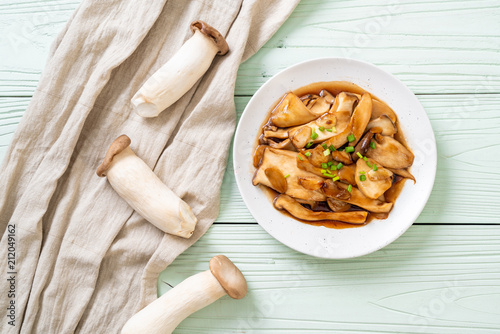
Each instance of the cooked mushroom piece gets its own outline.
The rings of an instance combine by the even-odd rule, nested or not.
[[[327,203],[329,208],[334,212],[344,212],[350,209],[351,207],[351,205],[349,203],[343,202],[342,201],[331,198],[327,198]]]
[[[281,141],[282,142],[277,142],[271,139],[268,139],[267,142],[269,146],[273,148],[278,149],[295,150],[294,146],[291,143],[290,139],[286,139]]]
[[[334,151],[330,153],[334,161],[340,162],[345,165],[348,165],[353,163],[353,161],[350,154],[344,151]]]
[[[370,131],[369,131],[365,133],[365,134],[355,147],[354,151],[351,155],[352,160],[355,162],[360,158],[357,154],[358,152],[362,155],[365,155],[367,151],[370,146],[370,143],[374,135],[374,133]]]
[[[256,169],[258,167],[261,161],[264,151],[268,146],[264,145],[259,145],[255,150],[253,156],[253,165]]]
[[[395,124],[397,121],[397,117],[395,113],[390,107],[383,103],[377,100],[373,100],[373,106],[372,115],[370,121],[374,120],[378,118],[383,115],[385,115],[389,117],[391,121]]]
[[[351,164],[352,165],[344,165],[341,169],[336,171],[329,170],[327,171],[333,175],[337,175],[340,179],[340,180],[348,183],[355,186],[355,165]],[[318,176],[325,178],[322,171],[324,169],[315,166],[302,154],[298,154],[296,160],[297,166],[298,168]]]
[[[318,177],[313,174],[304,170],[298,168],[296,163],[297,153],[285,150],[279,150],[267,147],[264,151],[260,164],[253,177],[253,185],[262,184],[279,192],[283,187],[279,185],[283,181],[279,178],[284,178],[286,182],[286,194],[296,198],[317,201],[324,201],[326,196],[320,191],[311,191],[306,189],[299,184],[299,177]],[[270,169],[272,170],[272,174],[265,172]]]
[[[400,176],[404,178],[410,179],[414,181],[415,184],[416,182],[416,180],[414,176],[406,169],[400,169],[386,168],[395,174]]]
[[[344,165],[341,169],[337,170],[337,174],[340,178],[340,180],[345,182],[354,186],[356,185],[355,176],[356,165],[352,164],[350,165]]]
[[[358,206],[362,208],[371,212],[381,213],[385,212],[389,212],[392,208],[393,204],[383,202],[377,199],[372,199],[367,197],[359,190],[355,187],[351,188],[350,194],[348,190],[348,185],[340,182],[334,182],[331,180],[326,180],[324,186],[323,191],[327,197],[333,198],[354,205]]]
[[[322,163],[327,163],[330,159],[329,160],[330,155],[328,150],[325,154],[325,150],[320,144],[313,149],[305,150],[301,150],[301,153],[303,153],[311,164],[312,164],[316,167],[320,167]]]
[[[384,114],[375,119],[371,120],[368,124],[366,128],[368,130],[369,130],[376,127],[380,128],[382,130],[380,133],[385,136],[392,136],[397,133],[397,128],[396,126],[388,116]]]
[[[334,212],[313,211],[306,208],[289,196],[285,195],[278,195],[274,201],[274,206],[280,210],[286,210],[293,216],[299,219],[310,221],[332,220],[345,222],[355,224],[361,224],[365,223],[368,213],[365,211]]]
[[[376,144],[374,150],[372,147],[367,151],[366,156],[375,160],[383,166],[387,168],[401,169],[409,167],[412,165],[415,156],[405,147],[395,139],[391,137],[378,134],[375,134],[374,139]]]
[[[294,93],[290,92],[285,95],[273,111],[272,110],[270,121],[275,125],[279,127],[289,127],[304,124],[313,120],[319,116],[312,113],[304,104]]]
[[[299,177],[299,184],[305,188],[312,191],[321,189],[323,187],[324,181],[322,178],[314,177]]]
[[[264,138],[269,138],[286,139],[289,137],[287,128],[277,128],[276,130],[266,129],[264,130],[263,135],[264,133]]]
[[[373,159],[367,159],[367,161],[359,159],[356,164],[356,176],[355,180],[359,190],[368,197],[372,199],[376,199],[383,195],[385,191],[389,189],[392,185],[393,173],[390,171],[384,168]],[[363,182],[361,179],[364,174]]]
[[[329,112],[332,106],[332,103],[328,102],[328,100],[324,97],[318,97],[310,108],[310,110],[313,114],[318,115],[318,116],[323,114]]]

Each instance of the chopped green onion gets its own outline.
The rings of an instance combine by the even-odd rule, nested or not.
[[[370,144],[370,146],[373,150],[374,148],[375,150],[376,146],[375,142],[371,141]]]
[[[331,153],[329,149],[325,149],[327,150],[323,151],[323,155],[326,156],[327,156]]]
[[[366,161],[367,166],[371,168],[372,168],[372,164],[371,166],[370,162]]]
[[[352,190],[352,186],[350,183],[347,188],[347,189],[350,194]]]
[[[306,148],[310,148],[314,143],[313,142],[309,142],[306,146]]]
[[[322,125],[320,128],[319,126],[319,130],[323,132],[325,129]]]
[[[335,181],[337,181],[341,178],[339,176],[335,176],[332,180]]]
[[[302,162],[303,160],[303,159],[299,154],[298,157]]]
[[[325,151],[327,148],[328,148],[326,143],[323,143],[322,146]]]
[[[304,155],[307,157],[308,157],[312,154],[310,152],[306,152]]]
[[[324,173],[323,176],[333,178],[336,176],[328,173]]]
[[[360,175],[359,179],[361,180],[359,181],[366,181],[366,175]]]
[[[326,169],[328,168],[328,164],[326,163],[321,163],[321,168]]]
[[[373,168],[372,166],[373,171],[377,171],[378,170],[378,166],[377,168],[376,164],[373,164]]]
[[[327,170],[323,169],[321,169],[321,173],[324,174],[328,172]]]
[[[326,131],[330,132],[334,132],[333,131],[332,129],[326,129]]]
[[[353,148],[355,147],[349,146],[345,148],[345,152],[349,153],[354,152],[355,149]]]
[[[331,165],[330,168],[330,170],[337,170],[338,169],[336,165]]]
[[[332,131],[335,132],[337,132],[335,125],[333,128],[332,126]]]
[[[284,176],[285,179],[289,177],[291,175],[289,174],[288,174]]]
[[[328,166],[332,166],[333,165],[333,161],[329,161],[327,164]]]
[[[365,174],[365,172],[364,171],[360,171],[360,174]]]
[[[330,145],[329,148],[331,152],[332,152],[336,151],[335,147],[332,145]]]
[[[338,165],[337,163],[337,166],[336,166],[339,171],[343,166],[343,165],[340,161]]]
[[[365,161],[367,161],[367,157],[365,155],[362,159]]]
[[[310,137],[314,140],[318,138],[318,134],[316,132],[314,128],[312,129],[312,133]]]
[[[363,159],[363,156],[358,152],[356,152],[357,156],[361,159]]]
[[[355,140],[355,136],[352,134],[350,134],[347,138],[349,142],[354,142]]]

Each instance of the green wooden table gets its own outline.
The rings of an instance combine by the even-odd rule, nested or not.
[[[433,193],[425,209],[415,224],[398,241],[375,253],[361,258],[339,261],[321,260],[300,254],[278,243],[258,226],[244,205],[235,184],[231,159],[224,179],[219,218],[205,236],[162,273],[159,283],[160,294],[169,288],[162,280],[174,285],[193,273],[206,269],[209,258],[217,254],[226,254],[241,268],[248,281],[249,295],[238,302],[226,297],[186,319],[175,333],[367,333],[500,333],[500,4],[498,0],[448,1],[424,0],[409,1],[387,0],[303,0],[277,34],[253,57],[240,67],[235,96],[238,116],[259,86],[279,70],[303,60],[325,56],[350,57],[371,62],[393,73],[414,91],[427,111],[436,135],[438,150],[438,171]],[[8,144],[37,84],[50,44],[79,1],[75,0],[0,0],[0,160],[4,155]]]

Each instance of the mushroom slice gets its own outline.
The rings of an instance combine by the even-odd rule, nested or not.
[[[289,131],[290,138],[294,146],[299,149],[304,147],[308,144],[307,143],[311,141],[312,128],[308,126],[304,126],[299,128],[298,129]]]
[[[377,199],[373,199],[369,198],[363,194],[360,190],[355,187],[351,188],[350,194],[347,189],[349,186],[340,182],[334,182],[330,180],[326,180],[323,189],[323,191],[327,197],[333,198],[354,205],[358,206],[362,208],[371,212],[380,213],[389,212],[392,208],[393,204],[389,203],[383,202]]]
[[[264,172],[271,184],[273,189],[274,189],[280,193],[286,193],[287,189],[287,184],[286,179],[279,169],[278,169],[274,167],[270,167],[265,169]]]
[[[374,135],[375,134],[370,131],[368,131],[362,138],[355,147],[355,149],[351,156],[353,161],[355,162],[360,158],[357,154],[358,151],[361,155],[365,155],[369,147],[371,141]]]
[[[400,169],[386,168],[395,174],[400,176],[404,178],[410,179],[414,181],[415,184],[416,182],[416,180],[414,176],[406,169]]]
[[[267,141],[270,147],[277,149],[282,149],[291,150],[291,151],[295,150],[294,146],[291,143],[290,139],[286,139],[280,142],[277,142],[271,139],[267,139],[269,140]]]
[[[190,27],[193,34],[191,38],[187,40],[177,52],[147,80],[132,98],[131,102],[134,106],[137,114],[143,117],[157,117],[161,112],[174,103],[193,87],[193,86],[205,73],[209,68],[214,58],[217,54],[224,55],[230,50],[224,38],[217,30],[206,23],[199,20],[191,23]]]
[[[296,163],[297,153],[285,150],[279,150],[268,147],[264,150],[261,162],[253,177],[253,185],[261,184],[278,191],[283,190],[278,185],[273,184],[266,172],[267,169],[272,168],[276,169],[285,179],[287,184],[286,189],[286,194],[295,198],[317,201],[324,201],[326,196],[320,191],[311,191],[306,189],[299,184],[298,177],[315,177],[315,175],[304,170],[298,168]]]
[[[310,221],[332,220],[345,222],[355,224],[361,224],[365,223],[368,213],[364,211],[336,212],[328,212],[308,210],[299,203],[289,196],[285,195],[278,195],[273,202],[276,209],[289,211],[288,212],[293,216],[299,219]]]
[[[307,150],[303,150],[304,155],[305,154],[309,153],[307,158],[310,163],[316,167],[320,167],[322,163],[327,163],[329,160],[329,156],[330,154],[328,150],[325,154],[325,150],[320,144],[313,149]]]
[[[313,120],[317,118],[318,116],[312,113],[296,95],[290,92],[290,93],[285,94],[283,98],[272,112],[270,119],[273,124],[279,127],[289,127],[304,124]]]
[[[348,165],[353,163],[353,161],[350,154],[344,151],[334,151],[330,153],[334,161],[340,162],[345,165]]]
[[[373,106],[372,115],[370,121],[374,120],[380,117],[380,116],[384,115],[388,116],[391,121],[392,121],[395,125],[397,121],[397,117],[394,111],[387,105],[377,100],[373,100]]]
[[[322,168],[316,167],[307,159],[304,154],[300,153],[297,156],[296,161],[297,167],[300,169],[313,174],[319,176],[323,177],[323,173],[321,172]]]
[[[253,165],[256,169],[258,167],[261,161],[264,151],[268,146],[264,145],[259,145],[255,150],[254,154],[253,155]]]
[[[335,175],[339,176],[340,180],[348,183],[355,186],[355,165],[351,164],[352,165],[347,165],[343,166],[340,170],[334,171],[328,170],[329,173]],[[296,160],[298,168],[321,177],[325,178],[322,172],[322,168],[316,167],[310,162],[307,159],[303,154],[299,154]]]
[[[355,137],[355,141],[350,143],[351,146],[355,146],[358,140],[361,139],[372,112],[372,100],[370,94],[365,93],[356,107],[348,124],[343,130],[334,136],[330,138],[325,142],[328,146],[333,145],[336,149],[348,142],[348,136],[352,133]],[[337,117],[337,122],[341,122],[341,118]]]
[[[312,191],[321,189],[322,188],[324,183],[324,179],[319,177],[299,177],[298,180],[299,180],[299,184],[305,188]]]
[[[335,102],[335,98],[331,93],[324,89],[320,91],[319,95],[324,98],[329,103],[333,105]]]
[[[318,116],[322,115],[330,111],[331,107],[332,107],[332,103],[328,102],[326,98],[324,97],[318,97],[315,102],[310,108],[311,113],[312,113]]]
[[[302,204],[309,205],[312,210],[313,210],[318,206],[318,202],[309,200],[301,199],[295,199],[298,203]]]
[[[275,130],[268,129],[264,130],[263,135],[264,133],[264,138],[270,138],[285,139],[289,137],[288,133],[288,129],[284,129],[280,128]]]
[[[340,170],[337,171],[337,174],[340,178],[340,180],[348,183],[354,186],[356,185],[355,176],[356,165],[352,164],[351,165],[347,165],[343,166]]]
[[[351,207],[351,205],[349,203],[343,202],[342,201],[331,198],[327,198],[327,202],[328,206],[332,211],[337,212],[344,212],[350,209]]]
[[[368,124],[366,128],[368,130],[377,127],[379,128],[383,131],[379,132],[379,133],[385,136],[392,136],[398,132],[396,131],[398,131],[396,126],[388,116],[384,114],[375,119],[371,120]]]
[[[368,159],[365,162],[363,159],[359,159],[356,164],[356,173],[357,177],[355,179],[358,188],[363,194],[372,199],[376,199],[383,195],[385,191],[392,186],[393,173],[390,171],[384,168],[373,159]],[[373,170],[373,167],[369,167],[368,163],[372,166],[377,166],[377,171]],[[365,180],[361,182],[360,177],[364,174],[365,176]]]
[[[401,169],[409,167],[413,164],[414,156],[410,151],[394,138],[377,134],[374,137],[376,144],[374,149],[371,148],[367,151],[366,156],[375,160],[383,166],[387,168]]]

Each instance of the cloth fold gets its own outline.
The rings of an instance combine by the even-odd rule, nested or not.
[[[0,254],[7,258],[9,234],[6,226],[15,226],[16,254],[15,327],[2,320],[0,327],[2,333],[117,333],[130,316],[156,298],[156,281],[159,273],[181,253],[202,236],[218,216],[220,186],[225,169],[230,141],[235,127],[234,88],[239,64],[251,56],[271,37],[292,11],[299,0],[153,0],[145,4],[132,0],[83,0],[54,43],[38,87],[21,121],[3,163],[0,176]],[[127,134],[132,140],[131,147],[175,193],[189,203],[199,220],[195,233],[189,240],[164,234],[133,211],[113,190],[105,180],[94,175],[110,143],[120,134]],[[231,50],[228,55],[216,58],[206,75],[176,103],[154,119],[143,119],[133,112],[130,99],[145,80],[170,58],[191,35],[189,24],[198,18],[217,28],[225,36]],[[5,299],[10,287],[2,280],[0,292]],[[7,261],[1,261],[1,273],[9,272]],[[8,310],[1,308],[0,318],[7,319]]]

